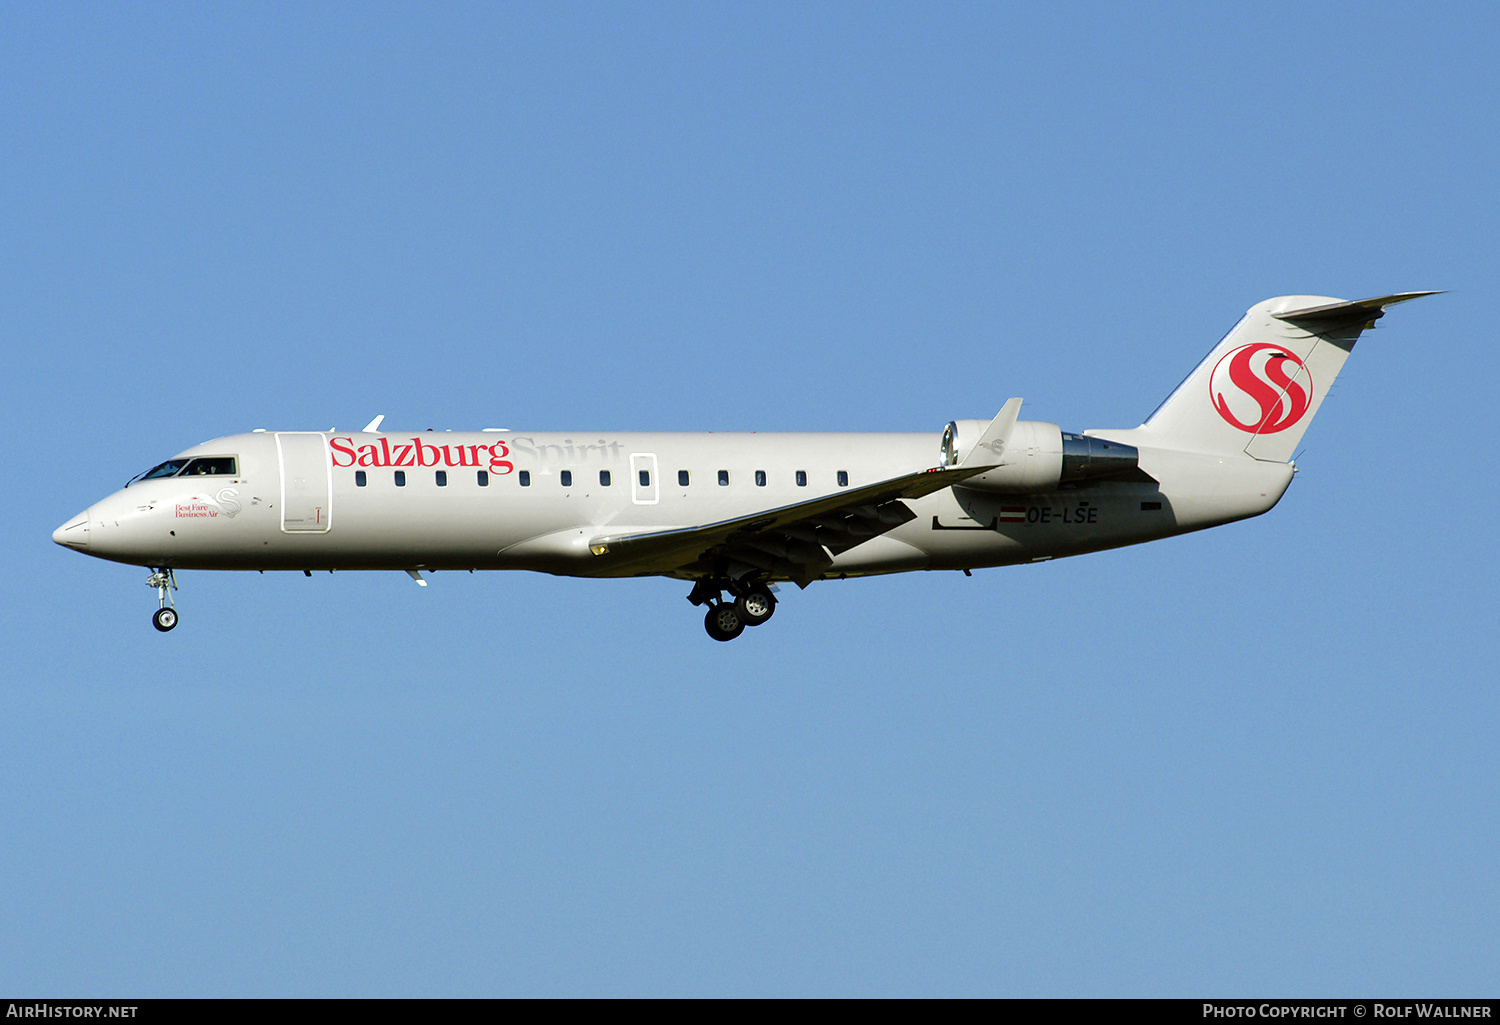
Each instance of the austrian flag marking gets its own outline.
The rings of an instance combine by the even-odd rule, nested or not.
[[[1001,507],[999,521],[1003,523],[1014,523],[1025,522],[1026,515],[1026,511],[1025,507]]]

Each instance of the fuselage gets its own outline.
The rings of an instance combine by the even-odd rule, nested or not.
[[[931,433],[855,434],[430,431],[426,432],[256,432],[215,439],[177,454],[178,474],[136,481],[59,527],[54,540],[90,555],[136,565],[176,569],[309,570],[527,569],[576,576],[692,575],[679,567],[617,566],[590,553],[589,540],[597,535],[675,529],[729,520],[872,484],[937,465],[939,438]],[[1137,543],[1256,515],[1274,506],[1294,473],[1290,464],[1152,449],[1131,431],[1089,432],[1140,446],[1140,468],[1156,481],[1102,481],[1031,493],[999,493],[955,487],[906,502],[914,518],[836,555],[817,575],[832,578],[925,569],[968,569],[1041,560]]]
[[[705,629],[722,642],[772,618],[777,584],[922,570],[967,570],[1046,560],[1159,539],[1258,515],[1276,506],[1295,474],[1293,455],[1359,337],[1390,305],[1433,293],[1410,292],[1351,301],[1319,296],[1280,296],[1253,305],[1139,427],[1067,433],[1056,424],[1019,420],[1022,399],[1011,397],[991,420],[952,420],[941,433],[866,434],[379,431],[381,416],[358,432],[254,432],[216,439],[180,453],[67,522],[52,535],[59,544],[102,558],[149,567],[159,606],[152,623],[163,632],[176,627],[176,569],[402,570],[424,585],[423,570],[520,569],[583,577],[668,576],[693,581],[689,602],[706,607]]]

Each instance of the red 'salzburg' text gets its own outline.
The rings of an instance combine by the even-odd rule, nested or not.
[[[442,465],[447,467],[482,466],[487,461],[489,471],[501,475],[513,472],[513,463],[503,458],[511,453],[504,440],[488,445],[431,445],[416,436],[407,441],[393,442],[382,436],[377,444],[363,444],[356,447],[352,437],[334,437],[329,440],[333,465],[339,467],[433,467]]]

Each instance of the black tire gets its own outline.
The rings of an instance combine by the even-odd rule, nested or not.
[[[767,622],[775,612],[776,600],[768,590],[756,587],[737,598],[735,602],[735,608],[744,625],[753,627]]]
[[[728,641],[737,637],[743,632],[745,625],[734,605],[730,603],[719,603],[710,606],[705,617],[705,627],[710,637],[718,641]]]
[[[179,618],[175,608],[168,606],[159,609],[152,616],[153,625],[159,632],[167,632],[173,629],[177,625]]]

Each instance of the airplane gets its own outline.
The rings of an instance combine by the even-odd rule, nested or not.
[[[175,570],[401,570],[426,587],[423,571],[513,569],[580,577],[666,576],[692,582],[688,601],[705,609],[705,630],[716,641],[728,641],[773,617],[779,585],[920,570],[962,571],[1042,561],[1150,541],[1261,515],[1276,506],[1296,472],[1293,453],[1360,335],[1392,305],[1437,292],[1408,292],[1355,301],[1313,296],[1283,296],[1255,304],[1139,427],[1065,432],[1056,424],[1018,419],[1022,399],[1010,398],[992,420],[952,420],[940,434],[526,432],[492,428],[477,432],[386,432],[380,415],[359,432],[257,431],[205,441],[157,465],[57,528],[54,542],[87,555],[147,568],[159,602],[152,624],[164,633],[178,624]]]

